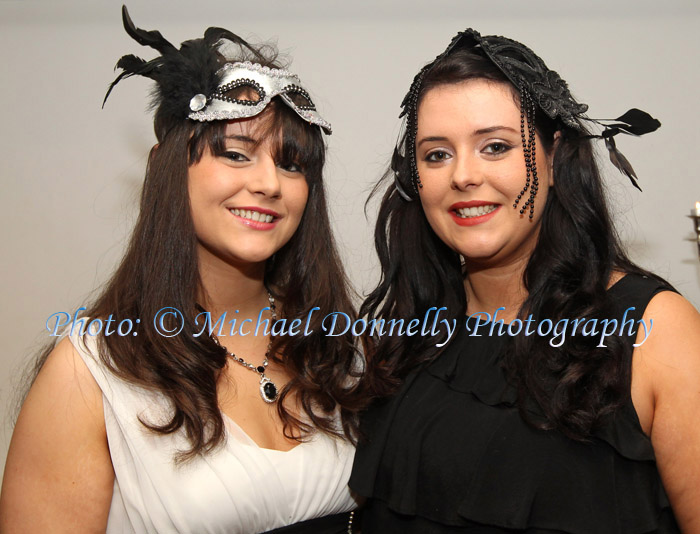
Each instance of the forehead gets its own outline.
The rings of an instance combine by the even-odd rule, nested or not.
[[[276,123],[274,119],[273,108],[271,107],[259,114],[251,117],[226,121],[226,125],[224,131],[224,137],[229,138],[244,137],[255,141],[255,145],[277,145],[283,133],[281,130],[281,125]]]
[[[282,103],[273,102],[261,113],[249,118],[226,121],[217,129],[218,133],[214,138],[213,148],[215,152],[220,152],[233,143],[237,145],[242,142],[247,144],[246,149],[264,150],[280,161],[295,162],[308,169],[315,169],[319,170],[323,163],[325,153],[320,128],[305,121],[298,116],[295,111]]]
[[[252,136],[258,132],[266,130],[265,125],[269,123],[269,117],[263,117],[264,113],[248,118],[227,121],[224,132],[226,136],[239,135]]]
[[[520,128],[520,109],[514,89],[509,84],[481,79],[477,79],[457,83],[440,85],[430,89],[424,94],[418,109],[418,130],[442,128],[454,126],[465,128],[484,128],[496,125],[501,125]]]

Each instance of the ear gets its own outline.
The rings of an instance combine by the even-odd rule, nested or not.
[[[548,173],[548,183],[551,188],[554,184],[553,162],[561,137],[561,131],[556,131],[554,134],[554,141],[553,146],[551,152],[547,157]]]
[[[148,160],[150,165],[153,161],[153,159],[159,147],[159,143],[157,143],[150,149]]]

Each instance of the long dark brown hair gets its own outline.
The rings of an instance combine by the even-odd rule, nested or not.
[[[184,317],[183,330],[176,336],[164,337],[147,321],[142,321],[137,336],[99,335],[100,358],[116,376],[164,395],[172,404],[171,418],[162,425],[142,420],[153,432],[167,434],[183,430],[192,446],[177,457],[182,461],[212,450],[224,440],[225,429],[217,398],[216,382],[227,361],[227,352],[207,335],[196,336],[203,328],[193,322],[199,311],[197,300],[201,283],[197,257],[197,240],[192,220],[187,186],[189,166],[198,162],[207,148],[216,156],[224,153],[226,121],[202,123],[187,119],[174,123],[156,109],[155,129],[159,144],[151,150],[141,196],[139,215],[125,254],[117,270],[84,315],[93,318],[153,318],[163,306],[179,309]],[[270,354],[284,365],[291,378],[281,392],[277,407],[287,437],[302,440],[315,430],[353,440],[357,431],[357,414],[366,400],[357,377],[362,369],[352,334],[328,337],[320,327],[324,314],[339,311],[355,318],[348,281],[341,264],[330,226],[322,174],[325,160],[325,146],[320,129],[304,121],[288,106],[274,99],[265,111],[267,115],[263,133],[275,139],[274,156],[279,163],[300,165],[308,184],[308,199],[302,219],[293,237],[266,264],[264,284],[281,305],[281,315],[289,321],[298,318],[305,320],[313,306],[321,309],[312,315],[307,335],[275,337]],[[284,398],[293,395],[304,411],[296,416],[285,408]],[[39,357],[35,372],[39,371],[51,347]],[[279,67],[271,58],[266,66]]]
[[[537,245],[527,264],[523,278],[528,295],[519,313],[521,319],[529,314],[556,320],[572,317],[606,318],[612,315],[606,292],[612,273],[618,271],[659,278],[635,265],[624,252],[609,215],[602,182],[589,139],[584,129],[578,130],[551,119],[539,111],[534,119],[545,152],[552,153],[555,132],[561,132],[553,158],[555,182],[545,204]],[[585,439],[603,416],[618,408],[630,394],[629,345],[619,337],[611,338],[606,347],[596,347],[597,341],[588,336],[574,336],[560,347],[552,347],[545,338],[538,336],[516,336],[509,339],[503,362],[506,375],[518,392],[521,415],[530,420],[524,409],[527,400],[535,400],[547,418],[545,424],[530,422],[545,428],[556,427],[575,439]],[[380,206],[375,233],[375,243],[382,270],[382,279],[362,305],[359,315],[371,318],[412,318],[425,316],[431,306],[446,306],[449,318],[461,323],[467,308],[463,271],[458,254],[445,245],[429,225],[419,200],[405,202],[393,186],[394,172],[410,177],[409,159],[395,157],[392,166],[373,190],[373,195],[388,185]],[[368,374],[374,396],[381,397],[392,395],[408,373],[419,365],[436,359],[446,349],[435,347],[435,340],[418,336],[386,336],[374,339]],[[506,84],[512,88],[515,102],[519,105],[518,92],[491,61],[475,49],[456,51],[441,60],[424,76],[420,98],[436,86],[480,79]],[[410,138],[405,134],[399,142],[405,145]]]

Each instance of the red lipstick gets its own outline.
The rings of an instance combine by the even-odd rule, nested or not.
[[[500,210],[501,205],[492,202],[477,200],[456,203],[450,206],[449,212],[455,223],[461,226],[472,226],[484,223],[492,218]],[[457,210],[464,208],[472,208],[480,206],[495,206],[495,209],[487,214],[464,218],[457,215]]]

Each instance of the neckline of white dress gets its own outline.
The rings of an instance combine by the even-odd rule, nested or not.
[[[309,441],[301,442],[290,449],[286,450],[273,449],[260,446],[237,422],[225,413],[221,412],[224,421],[237,429],[240,433],[243,436],[248,440],[250,445],[264,452],[273,454],[277,453],[282,454],[288,454],[299,449],[304,445],[308,445],[316,441],[316,436],[312,436]],[[227,430],[228,437],[235,438],[228,429]]]

